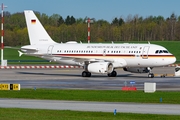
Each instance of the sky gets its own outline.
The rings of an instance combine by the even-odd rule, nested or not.
[[[58,14],[65,18],[69,15],[70,16],[72,16],[77,19],[80,18],[86,18],[84,17],[95,18],[96,20],[100,20],[102,19],[111,22],[115,17],[119,18],[121,17],[125,19],[126,17],[130,15],[134,16],[136,15],[141,16],[144,18],[151,16],[163,16],[164,18],[168,18],[173,13],[175,13],[175,15],[180,16],[180,0],[0,0],[0,4],[4,3],[3,4],[8,7],[3,10],[5,11],[9,11],[11,14],[19,12],[23,12],[25,10],[32,10],[47,14],[49,16],[53,15],[54,14]]]

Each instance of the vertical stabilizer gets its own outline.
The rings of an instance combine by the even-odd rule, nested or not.
[[[32,10],[25,10],[24,12],[27,26],[29,38],[30,39],[30,43],[31,45],[40,44],[50,44],[55,43],[48,34],[38,19]]]

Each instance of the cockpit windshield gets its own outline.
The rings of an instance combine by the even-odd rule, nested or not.
[[[166,53],[170,53],[166,50],[156,50],[155,53],[157,54]]]

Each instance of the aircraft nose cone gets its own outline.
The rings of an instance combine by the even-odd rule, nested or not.
[[[175,56],[170,59],[170,64],[172,64],[176,62],[176,57]]]

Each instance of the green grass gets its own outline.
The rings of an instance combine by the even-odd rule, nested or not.
[[[179,104],[180,104],[180,92],[177,92],[157,91],[154,93],[145,93],[142,91],[130,91],[112,90],[71,90],[51,89],[35,89],[37,90],[31,89],[22,89],[19,91],[0,91],[0,97],[3,98],[19,98],[36,99],[40,99],[59,100],[68,100],[87,101],[96,101],[115,102],[128,102],[147,103],[160,103],[160,98],[162,98],[162,103]]]
[[[3,120],[179,120],[180,116],[180,115],[160,115],[144,114],[140,114],[122,113],[118,113],[118,111],[116,115],[112,114],[114,113],[98,112],[89,112],[71,111],[67,110],[63,111],[57,110],[45,110],[31,109],[27,109],[9,108],[0,108],[0,118]]]
[[[35,63],[39,64],[42,63],[51,63],[49,62],[41,62],[41,60],[45,60],[37,57],[23,55],[20,57],[19,58],[18,50],[9,48],[5,48],[4,51],[4,59],[9,60],[21,60],[19,61],[25,60],[23,61],[29,60],[26,62],[12,62],[9,64],[22,64],[26,63],[27,64],[32,63],[30,64]],[[180,41],[151,41],[150,40],[151,44],[156,44],[161,45],[168,49],[171,53],[175,55],[177,59],[177,62],[180,63]],[[147,41],[140,42],[136,41],[133,41],[128,43],[147,43]],[[27,62],[30,60],[35,60],[38,62]],[[39,60],[40,62],[37,61]]]

